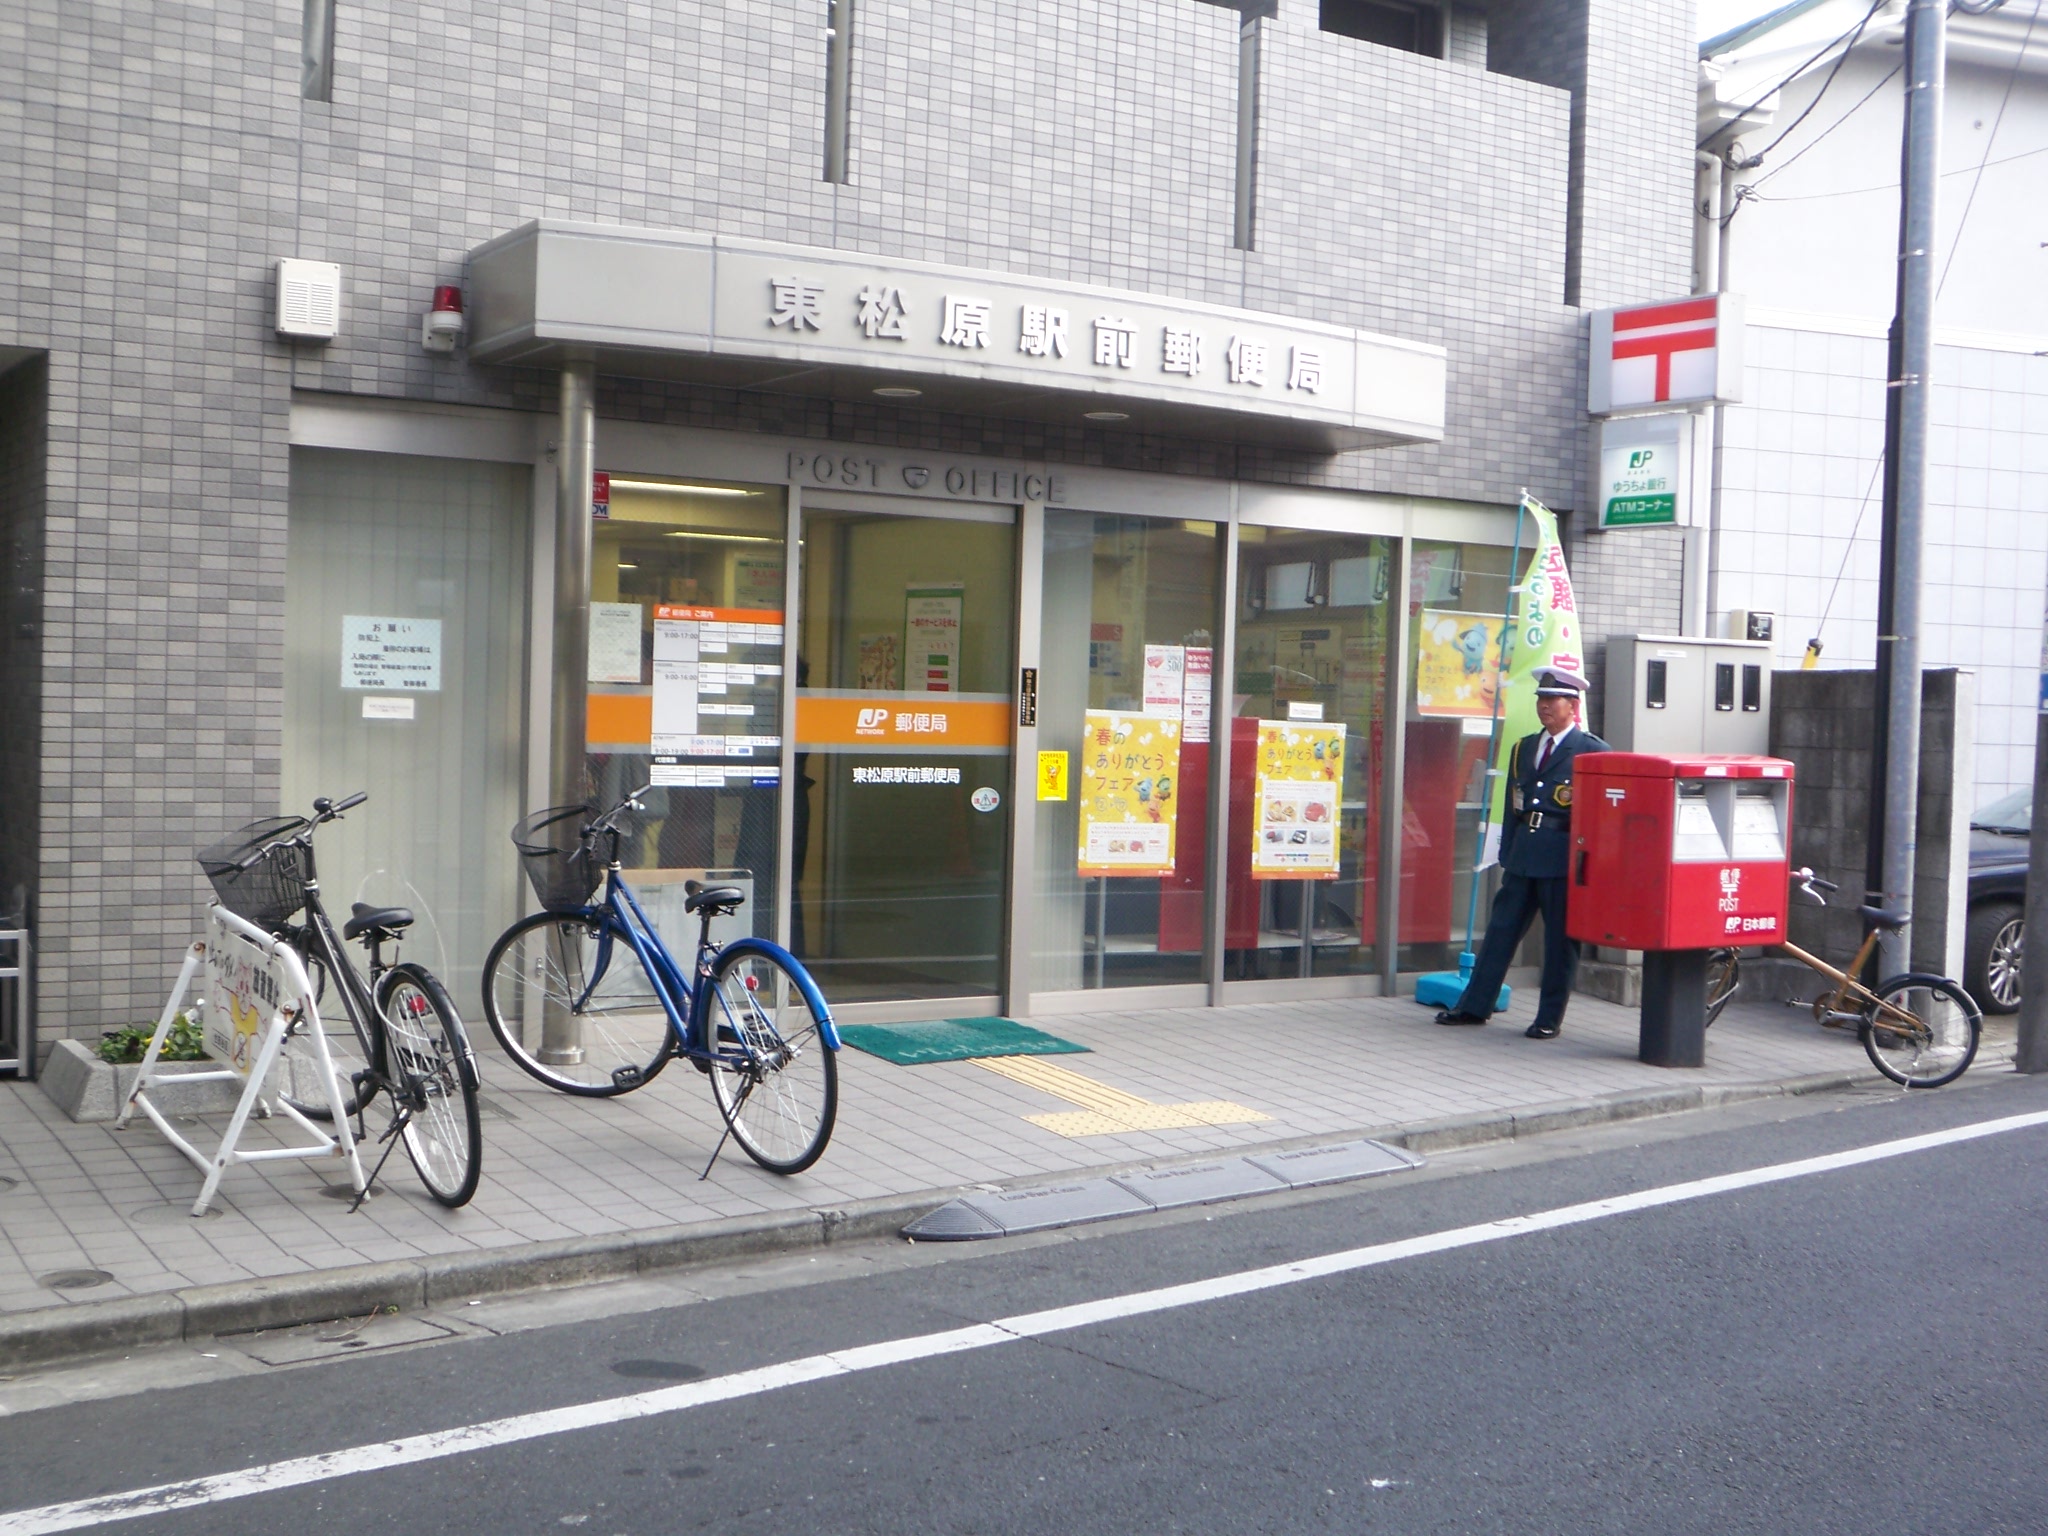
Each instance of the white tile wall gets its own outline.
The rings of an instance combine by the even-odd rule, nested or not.
[[[1780,667],[1797,666],[1810,636],[1823,638],[1823,666],[1868,667],[1874,662],[1883,433],[1885,343],[1877,338],[1753,326],[1750,331],[1744,404],[1730,408],[1725,431],[1719,606],[1774,611]],[[1932,412],[1922,648],[1925,665],[1970,667],[1978,673],[1977,801],[1982,802],[2031,781],[2044,597],[2048,582],[2048,358],[1969,348],[1940,347]]]

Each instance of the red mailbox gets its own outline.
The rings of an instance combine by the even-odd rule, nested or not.
[[[1793,764],[1761,756],[1713,755],[1679,757],[1607,751],[1574,759],[1573,850],[1567,926],[1572,938],[1617,948],[1666,952],[1777,943],[1786,937]]]

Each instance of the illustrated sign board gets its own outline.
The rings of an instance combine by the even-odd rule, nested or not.
[[[1600,417],[1618,412],[1738,401],[1741,397],[1744,326],[1742,297],[1723,293],[1594,312],[1591,317],[1588,412]]]
[[[1345,725],[1261,720],[1258,724],[1254,795],[1251,871],[1254,878],[1333,879],[1339,874],[1338,821],[1342,792]]]
[[[342,689],[399,692],[438,692],[441,686],[442,620],[403,618],[344,615],[341,651],[341,685]]]
[[[259,1034],[272,1015],[287,1003],[298,1004],[270,945],[260,945],[222,925],[216,923],[205,956],[205,1000],[202,1035],[206,1055],[246,1077],[255,1065]]]
[[[738,386],[803,377],[803,389],[868,400],[878,383],[920,388],[926,400],[1070,419],[1075,404],[1138,405],[1134,420],[1227,438],[1336,449],[1443,439],[1448,356],[1437,346],[1305,319],[1063,281],[729,236],[538,220],[492,240],[469,254],[470,356],[479,362],[539,365],[575,353],[661,355],[671,374]]]
[[[1416,644],[1416,709],[1423,716],[1491,719],[1499,692],[1503,640],[1508,621],[1503,615],[1427,609],[1421,611]]]
[[[1599,478],[1597,484],[1597,527],[1602,530],[1679,525],[1689,523],[1692,418],[1688,412],[1667,412],[1653,415],[1616,418],[1599,423]]]
[[[1162,716],[1091,710],[1085,713],[1081,759],[1078,873],[1084,876],[1165,876],[1174,872],[1175,831],[1179,801],[1181,721]]]

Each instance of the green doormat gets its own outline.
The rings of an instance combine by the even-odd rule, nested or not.
[[[844,1043],[898,1065],[915,1065],[984,1057],[1084,1053],[1090,1049],[1003,1017],[981,1017],[878,1025],[839,1025],[838,1032]]]

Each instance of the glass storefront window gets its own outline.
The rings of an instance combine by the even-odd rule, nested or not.
[[[1375,972],[1381,767],[1384,753],[1390,540],[1382,537],[1248,526],[1241,529],[1227,873],[1226,976],[1231,980],[1359,974]]]
[[[1405,695],[1404,801],[1398,963],[1404,972],[1454,969],[1464,944],[1482,807],[1511,551],[1496,546],[1416,540],[1411,548],[1408,608],[1410,662]],[[1477,923],[1483,928],[1486,916],[1483,889]]]
[[[1008,919],[1009,833],[1016,608],[1015,512],[991,507],[935,517],[818,505],[805,499],[795,769],[799,789],[792,838],[792,946],[835,1002],[998,995]]]
[[[1203,981],[1213,669],[1219,554],[1218,526],[1050,510],[1045,519],[1038,750],[1066,754],[1066,797],[1037,804],[1033,988],[1046,991]]]
[[[787,493],[776,487],[613,473],[609,480],[609,513],[594,522],[587,711],[588,766],[594,794],[602,806],[653,780],[654,785],[620,852],[645,909],[675,953],[687,954],[696,944],[696,924],[683,910],[685,880],[712,877],[751,892],[735,919],[736,931],[775,935]]]

